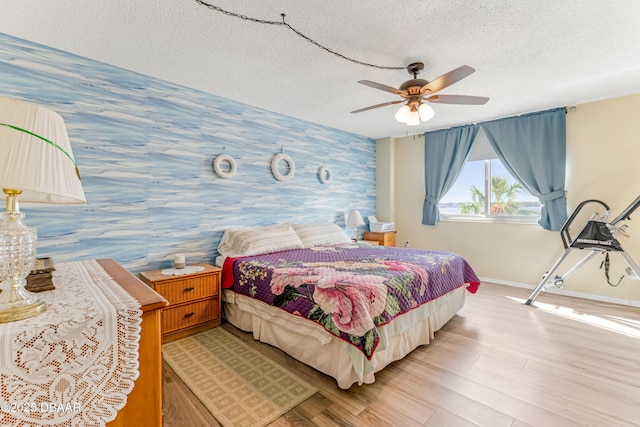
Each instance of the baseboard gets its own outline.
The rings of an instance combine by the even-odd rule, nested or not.
[[[558,288],[554,286],[550,286],[545,289],[545,293],[555,294],[580,298],[602,302],[635,307],[640,307],[640,301],[625,299],[608,297],[600,295],[577,292]],[[525,288],[533,291],[536,286],[531,285],[518,282],[508,281],[499,279],[483,277],[479,277],[482,282],[487,282],[521,288]]]

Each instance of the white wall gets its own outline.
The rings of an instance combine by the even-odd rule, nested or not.
[[[383,201],[382,205],[377,205],[377,209],[376,216],[379,221],[388,222],[393,222],[395,217],[395,141],[389,137],[376,141],[376,201],[381,200]]]
[[[382,143],[394,148],[395,168],[393,197],[377,197],[378,210],[385,203],[394,203],[398,245],[410,240],[412,247],[452,251],[463,255],[483,279],[509,284],[535,286],[564,250],[559,233],[547,231],[536,225],[447,222],[442,221],[435,227],[421,225],[424,190],[424,145],[422,137],[408,137],[390,141],[378,141],[378,156],[388,154],[379,148]],[[610,206],[612,219],[640,195],[640,122],[637,117],[640,106],[640,95],[624,97],[580,105],[567,115],[567,195],[570,213],[584,199],[601,199]],[[603,256],[597,256],[565,281],[564,293],[640,306],[640,281],[631,281],[626,277],[617,288],[609,287],[599,266]],[[619,237],[621,243],[636,262],[640,264],[640,208],[632,217],[636,221],[628,221],[631,238]],[[582,209],[583,215],[573,223],[571,230],[573,237],[579,232],[589,215],[596,211],[603,211],[598,205],[592,204]],[[611,276],[617,281],[627,264],[616,254],[611,255]],[[574,251],[558,273],[564,273],[583,256],[582,252]],[[378,178],[389,171],[378,170]],[[377,162],[379,168],[384,162]]]

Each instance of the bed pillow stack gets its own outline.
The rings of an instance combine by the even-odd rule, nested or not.
[[[225,230],[221,241],[218,247],[218,251],[222,256],[235,258],[283,251],[287,250],[320,246],[330,246],[351,243],[352,239],[347,236],[343,229],[336,224],[329,223],[327,224],[279,224],[264,226],[233,228]]]
[[[303,248],[304,246],[296,233],[289,224],[275,224],[277,225],[240,228],[226,230],[217,251],[225,257],[238,257],[277,252],[294,249]]]

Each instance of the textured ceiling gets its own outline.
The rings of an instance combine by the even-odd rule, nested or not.
[[[470,65],[477,72],[440,93],[488,96],[491,100],[483,106],[432,105],[436,112],[435,118],[414,128],[395,122],[396,105],[351,115],[350,111],[400,98],[395,95],[358,84],[358,80],[366,79],[396,87],[411,77],[406,70],[382,70],[349,62],[311,44],[284,26],[265,25],[224,15],[191,0],[112,0],[100,2],[81,0],[12,0],[0,13],[0,32],[279,113],[374,138],[404,135],[551,108],[640,93],[640,2],[629,0],[475,0],[347,1],[204,0],[230,11],[265,20],[280,21],[283,12],[289,25],[334,51],[357,60],[384,66],[403,67],[418,60],[426,64],[420,78],[431,80],[461,65]]]

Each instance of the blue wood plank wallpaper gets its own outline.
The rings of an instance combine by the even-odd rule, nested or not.
[[[0,94],[41,104],[59,113],[65,119],[88,203],[84,205],[61,205],[21,204],[27,223],[39,231],[39,256],[51,256],[55,262],[112,257],[133,272],[171,266],[174,253],[185,252],[188,262],[213,262],[223,230],[228,226],[269,224],[277,222],[335,222],[343,226],[348,209],[359,209],[364,217],[375,213],[375,142],[371,139],[278,114],[33,43],[0,33]],[[271,172],[271,158],[283,150],[295,161],[294,178],[286,183],[275,180]],[[237,174],[231,179],[220,179],[213,171],[213,160],[219,154],[230,154],[237,162]],[[321,183],[317,171],[323,165],[331,169],[334,178],[327,184]],[[280,162],[281,168],[286,172],[286,162]]]

